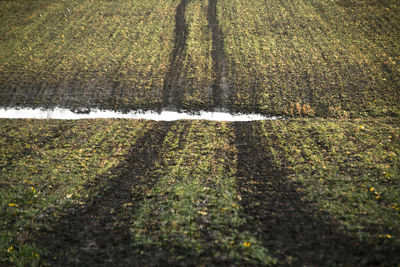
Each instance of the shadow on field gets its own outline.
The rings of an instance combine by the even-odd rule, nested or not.
[[[182,94],[181,90],[183,85],[183,80],[181,77],[183,70],[184,51],[186,46],[186,42],[188,34],[188,26],[186,22],[185,15],[186,7],[189,1],[190,0],[182,0],[177,7],[175,17],[175,27],[174,48],[171,55],[171,62],[169,68],[163,87],[163,103],[164,107],[171,109],[177,109],[181,103]]]
[[[349,264],[379,264],[368,259],[368,251],[359,247],[359,243],[345,234],[344,230],[339,227],[326,212],[319,211],[312,202],[304,199],[302,194],[295,189],[300,187],[274,166],[269,152],[265,150],[260,139],[262,135],[258,125],[254,123],[234,123],[238,156],[237,188],[242,198],[241,202],[247,222],[243,229],[253,233],[273,255],[278,258],[281,265],[309,266],[320,265],[318,266]],[[366,262],[362,263],[361,256]]]
[[[87,187],[104,188],[104,191],[97,192],[96,197],[84,206],[74,206],[66,210],[64,215],[54,223],[50,223],[48,227],[36,235],[35,243],[44,248],[48,248],[49,255],[44,259],[45,263],[54,266],[126,266],[136,262],[139,253],[132,247],[133,243],[129,231],[130,217],[142,204],[145,192],[157,182],[147,177],[147,172],[152,169],[159,156],[160,149],[171,126],[169,122],[151,124],[148,130],[142,133],[131,148],[125,160],[111,171],[118,174],[116,178],[107,180],[108,177],[100,177]]]
[[[232,90],[231,86],[228,84],[227,71],[226,60],[224,50],[224,43],[223,34],[218,22],[217,13],[217,0],[209,0],[207,12],[207,19],[209,26],[211,30],[212,40],[212,50],[211,54],[213,62],[213,71],[215,75],[212,88],[213,88],[213,99],[215,108],[227,108],[229,103],[229,99],[232,94],[231,90]]]

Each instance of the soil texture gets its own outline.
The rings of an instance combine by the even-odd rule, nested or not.
[[[320,211],[310,200],[306,201],[301,192],[301,186],[292,181],[286,174],[271,164],[271,156],[266,147],[262,146],[258,137],[263,135],[256,124],[248,123],[234,123],[238,155],[237,189],[241,196],[241,203],[247,223],[244,230],[252,232],[274,256],[278,258],[280,264],[299,266],[315,266],[352,264],[378,264],[380,255],[368,255],[369,249],[352,238],[325,212]]]
[[[214,81],[212,86],[213,90],[213,95],[214,107],[217,109],[226,109],[227,107],[230,94],[230,87],[228,83],[226,62],[224,50],[224,46],[223,35],[221,30],[219,26],[217,15],[217,0],[209,0],[208,8],[207,13],[207,18],[212,35],[212,55],[213,65]]]
[[[183,62],[185,54],[185,50],[188,33],[188,28],[185,17],[185,11],[189,0],[182,0],[177,7],[175,15],[174,47],[173,51],[171,55],[171,61],[167,75],[165,79],[163,90],[163,106],[171,110],[177,110],[181,102],[182,92],[181,88],[182,88],[184,82],[182,77],[183,73]]]
[[[92,184],[86,186],[96,188],[107,188],[97,193],[95,198],[83,206],[77,205],[65,210],[65,214],[56,222],[47,224],[47,229],[42,229],[36,237],[36,243],[42,247],[47,247],[51,258],[44,259],[46,264],[53,266],[126,266],[136,262],[139,252],[133,248],[131,236],[129,232],[130,218],[129,214],[133,214],[141,204],[145,197],[144,193],[157,182],[150,179],[146,176],[147,171],[152,168],[158,157],[158,152],[172,123],[155,123],[152,128],[146,131],[137,139],[125,161],[112,170],[118,173],[118,177],[109,180],[105,177],[101,177]],[[127,214],[126,218],[120,214]]]

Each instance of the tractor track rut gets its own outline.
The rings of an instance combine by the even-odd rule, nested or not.
[[[172,110],[180,110],[186,78],[183,63],[185,56],[186,44],[189,31],[185,16],[185,13],[189,0],[181,0],[176,10],[175,17],[174,46],[171,56],[170,65],[163,86],[163,107]],[[224,43],[223,34],[218,22],[217,9],[217,0],[209,0],[207,11],[208,28],[211,32],[212,42],[212,48],[211,55],[213,63],[213,80],[211,85],[213,106],[215,111],[228,110],[230,96],[232,89],[227,76],[227,67],[224,49]]]
[[[171,55],[171,59],[169,69],[166,76],[163,87],[163,105],[168,109],[173,110],[177,110],[180,105],[182,97],[182,80],[181,75],[184,75],[183,70],[183,62],[185,54],[186,43],[188,35],[188,26],[186,22],[185,15],[186,7],[189,1],[190,0],[182,0],[177,7],[175,15],[174,47]]]
[[[209,0],[208,8],[207,13],[207,19],[211,30],[212,38],[212,53],[214,80],[212,87],[213,91],[213,97],[214,105],[215,109],[225,109],[227,110],[229,102],[229,98],[231,94],[231,87],[228,82],[226,60],[224,50],[224,43],[223,34],[221,29],[219,25],[217,13],[217,0]]]

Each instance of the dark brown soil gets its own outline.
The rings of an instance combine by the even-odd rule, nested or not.
[[[49,226],[35,235],[34,240],[39,246],[48,248],[49,256],[44,259],[45,263],[54,266],[124,266],[131,265],[136,262],[140,252],[132,247],[133,242],[129,233],[130,217],[141,204],[144,198],[144,193],[156,183],[146,175],[149,169],[153,168],[154,163],[158,157],[159,150],[170,127],[171,123],[154,123],[151,128],[143,133],[135,143],[125,161],[113,170],[119,176],[110,180],[105,177],[101,177],[92,184],[87,186],[93,188],[106,188],[102,191],[96,192],[95,198],[85,205],[69,207],[57,222],[44,224]],[[131,202],[133,206],[123,207],[127,202]],[[127,215],[121,217],[121,213]]]
[[[374,265],[384,261],[385,253],[378,253],[374,254],[366,244],[361,244],[347,234],[345,230],[336,223],[330,215],[317,209],[311,201],[306,201],[298,190],[301,186],[291,181],[287,175],[272,164],[271,155],[261,143],[258,137],[262,135],[257,124],[251,123],[234,123],[238,155],[237,189],[241,196],[241,203],[247,223],[244,230],[252,232],[274,256],[278,258],[281,264],[298,266],[365,265]]]

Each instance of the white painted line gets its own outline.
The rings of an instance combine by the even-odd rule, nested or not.
[[[64,119],[68,120],[91,119],[106,119],[110,118],[133,119],[144,119],[158,121],[170,121],[190,119],[197,120],[224,121],[244,121],[267,120],[278,120],[283,118],[274,116],[270,117],[259,114],[244,114],[240,113],[236,114],[232,114],[228,112],[220,111],[211,112],[209,111],[200,111],[197,113],[186,113],[174,111],[162,110],[161,112],[153,111],[143,111],[139,110],[126,113],[109,110],[101,110],[95,109],[85,113],[76,113],[68,109],[61,108],[47,109],[35,108],[37,109],[27,108],[0,108],[0,118],[17,119]]]

